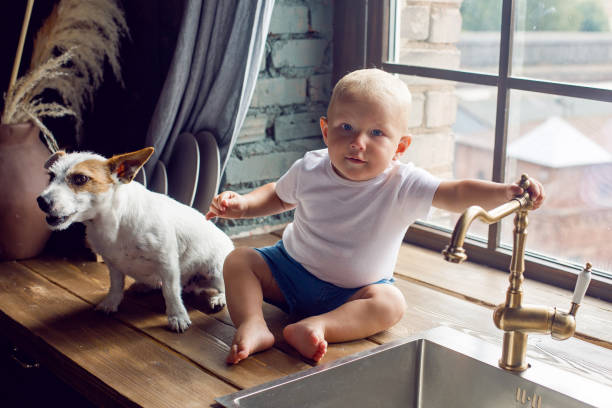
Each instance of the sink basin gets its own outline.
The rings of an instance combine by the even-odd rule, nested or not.
[[[498,367],[497,362],[501,354],[500,347],[450,328],[439,327],[402,340],[396,341],[254,387],[221,397],[216,400],[224,407],[351,407],[479,408],[501,408],[505,407],[548,408],[612,407],[612,387],[538,361],[532,361],[532,367],[521,373],[508,372]]]

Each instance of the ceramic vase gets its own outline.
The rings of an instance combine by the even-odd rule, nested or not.
[[[0,261],[6,261],[24,259],[34,257],[42,252],[50,236],[51,232],[45,221],[45,215],[38,207],[36,199],[48,183],[48,176],[43,166],[46,161],[51,154],[39,137],[40,131],[38,127],[28,123],[10,125],[0,124]]]

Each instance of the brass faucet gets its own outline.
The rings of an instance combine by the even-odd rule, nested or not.
[[[513,238],[513,248],[510,266],[509,286],[507,290],[505,303],[498,305],[493,314],[495,326],[504,331],[502,351],[499,366],[504,369],[514,371],[522,371],[530,367],[525,359],[528,333],[550,334],[554,339],[564,340],[574,335],[576,324],[575,316],[591,278],[591,264],[587,262],[586,266],[579,275],[569,312],[562,312],[553,307],[526,305],[522,304],[523,293],[521,285],[523,281],[525,245],[528,221],[527,213],[534,207],[527,190],[529,186],[529,177],[523,173],[519,185],[524,189],[524,193],[494,209],[487,211],[478,206],[471,206],[463,213],[457,222],[449,244],[442,252],[448,262],[461,263],[467,259],[463,245],[469,226],[477,218],[489,224],[497,222],[511,213],[515,213]]]

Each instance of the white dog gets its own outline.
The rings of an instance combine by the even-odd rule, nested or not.
[[[139,183],[131,181],[153,152],[153,147],[107,159],[97,154],[80,152],[67,154],[62,151],[53,154],[44,165],[50,175],[50,184],[37,199],[39,206],[47,215],[46,220],[52,230],[63,230],[75,221],[85,223],[88,242],[94,251],[101,255],[110,272],[110,288],[106,297],[97,305],[97,309],[110,313],[116,311],[123,298],[125,274],[133,277],[140,287],[162,288],[170,329],[179,332],[186,330],[191,322],[181,298],[181,291],[200,293],[207,288],[217,289],[212,295],[208,292],[211,309],[222,308],[225,304],[224,286],[222,268],[225,257],[234,247],[229,237],[197,211],[165,195],[149,191]]]

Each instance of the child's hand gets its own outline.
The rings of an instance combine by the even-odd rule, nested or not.
[[[209,220],[215,217],[226,218],[241,218],[245,213],[247,209],[247,203],[243,196],[232,191],[225,191],[214,197],[210,206],[209,211],[206,215],[206,219]]]
[[[528,189],[528,192],[532,201],[534,210],[541,206],[545,198],[545,194],[544,189],[541,183],[535,179],[530,177],[529,180],[530,185]],[[509,191],[510,195],[509,199],[516,196],[524,193],[523,189],[517,184],[512,184]]]

